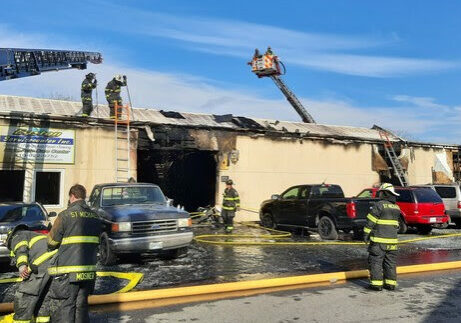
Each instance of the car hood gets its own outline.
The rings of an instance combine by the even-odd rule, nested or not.
[[[146,205],[129,205],[113,206],[103,207],[104,212],[109,220],[113,221],[124,222],[131,222],[144,221],[168,219],[186,218],[190,216],[188,213],[184,211],[171,206],[167,206],[163,204],[150,204]]]

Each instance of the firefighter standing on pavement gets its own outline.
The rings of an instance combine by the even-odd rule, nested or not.
[[[378,197],[383,200],[376,203],[367,217],[367,224],[364,229],[364,238],[365,242],[370,242],[368,249],[369,255],[368,259],[370,275],[370,284],[369,288],[380,291],[383,287],[390,290],[395,290],[397,283],[396,281],[397,277],[396,269],[398,234],[400,211],[399,207],[396,203],[396,198],[399,194],[395,192],[393,185],[388,183],[383,183],[378,190]]]
[[[90,115],[93,110],[92,92],[97,86],[97,81],[94,73],[88,73],[82,83],[81,88],[81,98],[83,107],[82,112],[82,116],[87,117]]]
[[[12,259],[19,271],[19,276],[24,279],[20,284],[14,298],[14,311],[13,322],[31,322],[34,317],[36,322],[50,322],[50,317],[47,294],[49,286],[50,277],[47,271],[51,260],[56,251],[48,252],[46,235],[28,231],[25,226],[19,225],[10,232],[7,237],[6,244],[11,253]]]
[[[125,75],[116,75],[107,85],[105,89],[105,94],[110,110],[110,118],[115,118],[115,105],[116,103],[119,107],[122,106],[121,87],[127,85],[127,79]],[[120,115],[122,112],[121,108],[119,108],[116,114]]]
[[[226,180],[226,188],[223,194],[222,212],[221,214],[223,218],[225,226],[226,233],[229,233],[233,231],[233,220],[235,216],[235,212],[240,208],[240,198],[238,193],[233,187],[233,180]]]
[[[98,215],[91,210],[85,202],[86,190],[82,185],[76,184],[69,190],[69,205],[67,209],[59,214],[48,236],[48,248],[58,250],[55,262],[48,270],[52,278],[50,289],[50,295],[56,302],[56,316],[59,322],[89,322],[88,303],[88,295],[93,292],[96,275],[97,254],[102,225]]]

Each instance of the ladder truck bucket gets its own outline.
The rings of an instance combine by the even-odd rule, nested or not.
[[[252,60],[247,64],[252,66],[252,72],[256,74],[259,78],[267,76],[278,75],[282,75],[280,67],[280,62],[277,56],[276,56],[271,53],[267,53],[263,55],[258,55],[255,53]]]

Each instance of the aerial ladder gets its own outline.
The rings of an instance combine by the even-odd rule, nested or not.
[[[68,50],[37,49],[0,48],[0,81],[8,80],[18,78],[38,75],[44,72],[64,70],[67,69],[86,69],[88,62],[95,64],[102,63],[102,55],[97,52],[92,52]]]
[[[256,49],[252,60],[247,64],[252,66],[252,72],[259,77],[257,78],[270,77],[276,85],[282,92],[288,101],[300,116],[303,122],[308,123],[316,123],[312,116],[310,115],[296,96],[283,81],[280,76],[285,74],[286,70],[283,64],[276,55],[275,56],[269,46],[265,54],[261,55],[258,49]]]
[[[44,72],[55,71],[70,69],[77,69],[81,70],[86,69],[88,63],[99,64],[103,61],[102,55],[98,52],[93,52],[69,50],[35,49],[0,48],[0,81],[8,80],[39,75]],[[32,186],[34,174],[34,168],[33,161],[26,161],[25,170],[25,180],[24,185],[25,187],[23,201],[28,202],[32,200],[30,194]]]

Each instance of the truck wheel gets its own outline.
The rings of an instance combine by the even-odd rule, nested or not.
[[[273,214],[268,213],[264,213],[262,219],[261,223],[263,227],[269,228],[271,229],[275,229],[277,228],[277,224],[276,224],[272,215]]]
[[[456,228],[461,228],[461,219],[452,219],[452,220],[455,224]]]
[[[432,230],[433,229],[431,225],[422,225],[417,227],[417,231],[419,234],[426,235],[430,234],[430,233]]]
[[[405,221],[401,215],[399,218],[399,225],[398,232],[399,234],[403,234],[407,232],[408,228],[408,227]]]
[[[188,251],[188,247],[184,247],[175,249],[170,250],[166,250],[164,253],[161,254],[161,258],[167,260],[171,260],[176,259],[182,256],[186,256]]]
[[[320,236],[323,240],[336,240],[338,237],[338,233],[335,226],[334,222],[327,216],[324,216],[320,218],[318,225],[318,232]]]
[[[116,264],[117,260],[117,258],[115,254],[112,250],[109,241],[108,237],[106,233],[103,233],[100,238],[99,253],[99,261],[102,265],[109,266]]]

